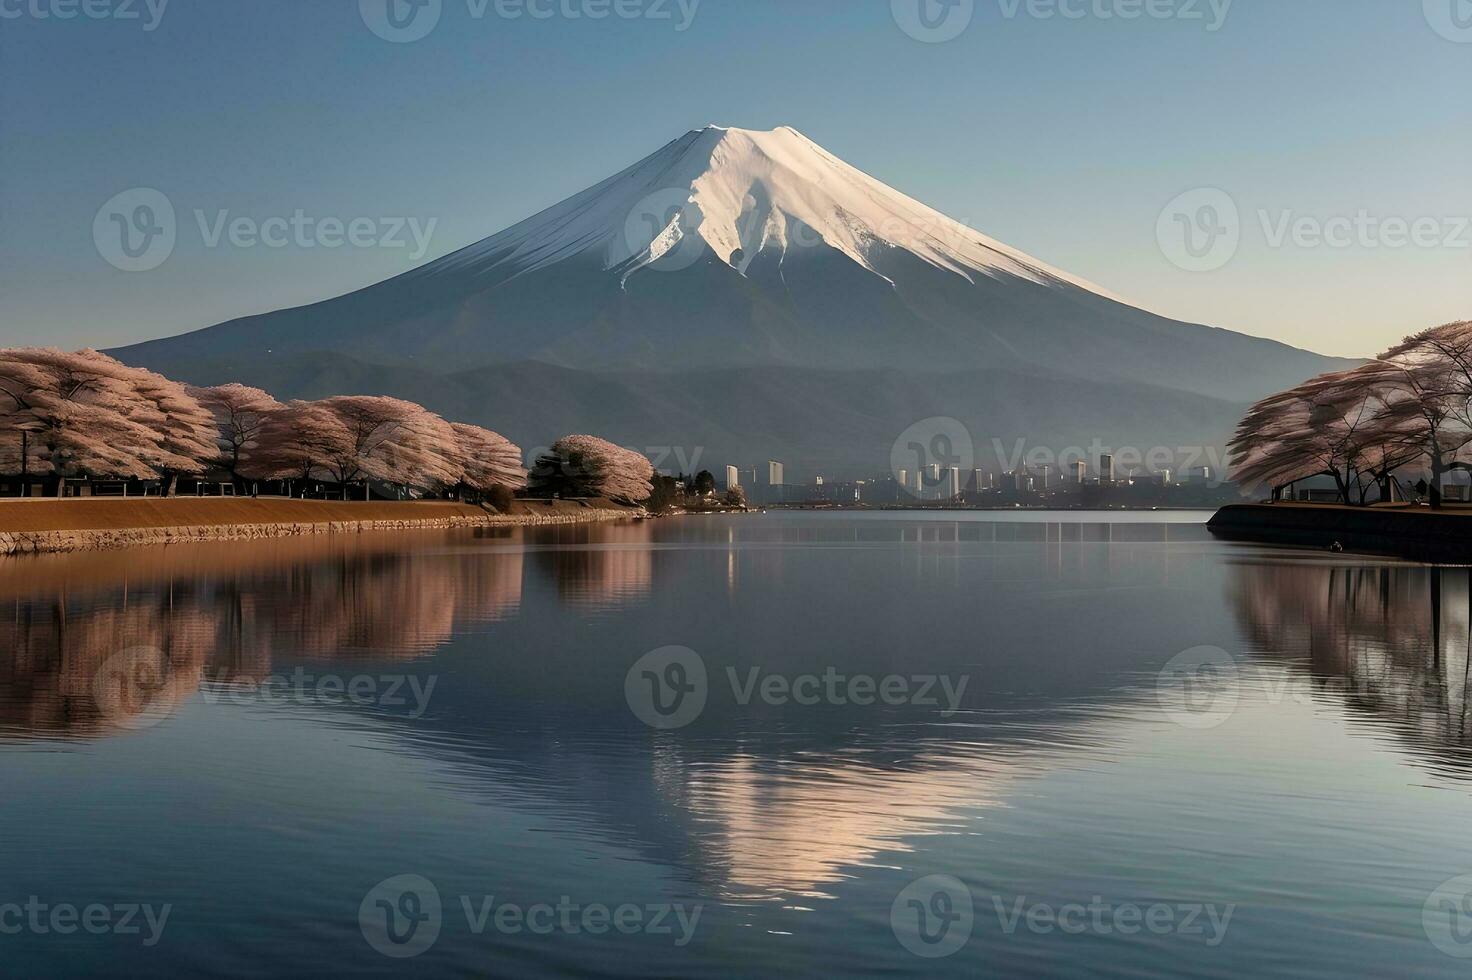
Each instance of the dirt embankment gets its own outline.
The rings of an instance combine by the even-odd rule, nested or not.
[[[396,502],[387,501],[355,502],[226,497],[222,498],[91,498],[0,500],[0,554],[87,550],[190,541],[239,540],[293,535],[415,529],[566,524],[623,519],[642,515],[643,511],[603,501],[518,501],[506,515],[475,505],[444,501]]]

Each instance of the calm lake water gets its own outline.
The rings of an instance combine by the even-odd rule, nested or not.
[[[1472,941],[1472,759],[1468,711],[1468,571],[1214,542],[1201,525],[1206,515],[802,514],[665,520],[618,526],[234,543],[0,561],[0,960],[7,975],[141,975],[978,976],[1466,976]]]

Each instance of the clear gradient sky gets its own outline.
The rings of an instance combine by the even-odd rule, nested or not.
[[[676,0],[616,0],[639,17],[569,18],[560,11],[597,12],[597,0],[442,0],[438,24],[419,41],[392,44],[368,28],[358,0],[167,0],[84,0],[5,0],[0,6],[0,342],[109,347],[328,297],[387,277],[486,236],[605,177],[689,130],[709,123],[761,129],[790,124],[856,166],[986,233],[1156,311],[1337,354],[1370,355],[1411,330],[1472,315],[1472,102],[1472,0],[1235,0],[1221,23],[1209,0],[976,0],[969,24],[955,39],[929,44],[901,30],[890,0],[700,0],[690,23]],[[198,222],[294,216],[433,222],[429,247],[264,247],[209,243]],[[167,261],[148,272],[121,272],[99,254],[92,227],[101,205],[136,186],[161,190],[177,211],[177,243]],[[1239,213],[1240,244],[1221,269],[1183,270],[1156,228],[1164,207],[1198,187],[1224,190]],[[497,3],[545,4],[552,18],[499,17]],[[1420,243],[1401,243],[1395,220],[1421,223]],[[1357,229],[1323,223],[1361,215],[1376,223]],[[1176,16],[1104,17],[1144,7]],[[1284,219],[1309,223],[1275,244]],[[1336,245],[1317,241],[1317,230],[1349,235]]]

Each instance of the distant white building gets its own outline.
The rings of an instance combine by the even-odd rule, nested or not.
[[[740,488],[741,484],[739,468],[733,465],[727,465],[725,468],[725,487],[727,491],[732,491]]]
[[[1100,454],[1099,461],[1098,471],[1101,484],[1111,484],[1115,482],[1114,458],[1111,454]]]
[[[942,491],[943,499],[952,500],[959,496],[961,491],[960,476],[960,469],[956,467],[951,467],[945,470]]]
[[[768,461],[767,465],[768,473],[767,485],[770,487],[779,487],[783,486],[785,482],[784,471],[784,466],[781,462],[775,461]]]
[[[1086,482],[1087,476],[1087,466],[1085,460],[1076,460],[1069,465],[1072,472],[1072,482],[1077,485],[1082,485]]]

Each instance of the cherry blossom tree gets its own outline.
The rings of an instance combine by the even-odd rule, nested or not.
[[[336,396],[317,403],[335,415],[348,438],[332,443],[325,454],[322,467],[342,486],[361,481],[375,480],[437,491],[458,485],[463,474],[455,431],[441,418],[413,402],[382,396]]]
[[[1323,375],[1257,402],[1243,419],[1229,447],[1234,459],[1233,477],[1244,486],[1268,484],[1276,488],[1314,476],[1331,476],[1344,503],[1365,496],[1361,480],[1377,475],[1387,462],[1387,393],[1373,364],[1358,369]]]
[[[485,494],[498,486],[513,490],[527,487],[528,475],[522,464],[522,450],[509,440],[495,432],[476,426],[463,423],[451,423],[458,447],[458,456],[462,470],[461,489]]]
[[[539,457],[532,478],[534,487],[539,490],[574,497],[603,497],[620,502],[637,503],[648,500],[652,493],[653,465],[643,455],[589,435],[571,435],[556,441],[548,453]]]
[[[212,414],[217,431],[218,463],[239,484],[242,480],[242,470],[250,467],[253,454],[261,448],[260,436],[271,414],[284,406],[264,390],[239,384],[227,384],[215,387],[189,387],[188,392]]]
[[[253,453],[241,472],[249,478],[270,479],[305,482],[315,478],[324,478],[328,457],[348,453],[352,436],[338,415],[319,402],[297,400],[289,402],[266,414],[258,434],[259,450]]]
[[[144,369],[133,369],[136,373],[134,378],[135,390],[149,405],[143,414],[147,424],[157,435],[157,448],[145,455],[162,478],[162,494],[167,496],[172,494],[177,476],[202,474],[215,455],[217,448],[217,431],[212,413],[190,394],[184,385]]]
[[[1464,454],[1472,440],[1472,322],[1464,321],[1433,328],[1414,335],[1380,355],[1366,369],[1397,393],[1391,410],[1401,424],[1419,424],[1420,443],[1430,472],[1429,493],[1432,508],[1441,507],[1441,477],[1451,468],[1470,465]]]
[[[59,493],[63,476],[150,478],[202,471],[202,461],[212,450],[211,428],[200,428],[208,416],[181,386],[151,372],[127,366],[94,350],[66,352],[50,348],[19,348],[0,351],[0,440],[18,465],[22,430],[28,444],[27,470],[44,475],[49,489]]]

